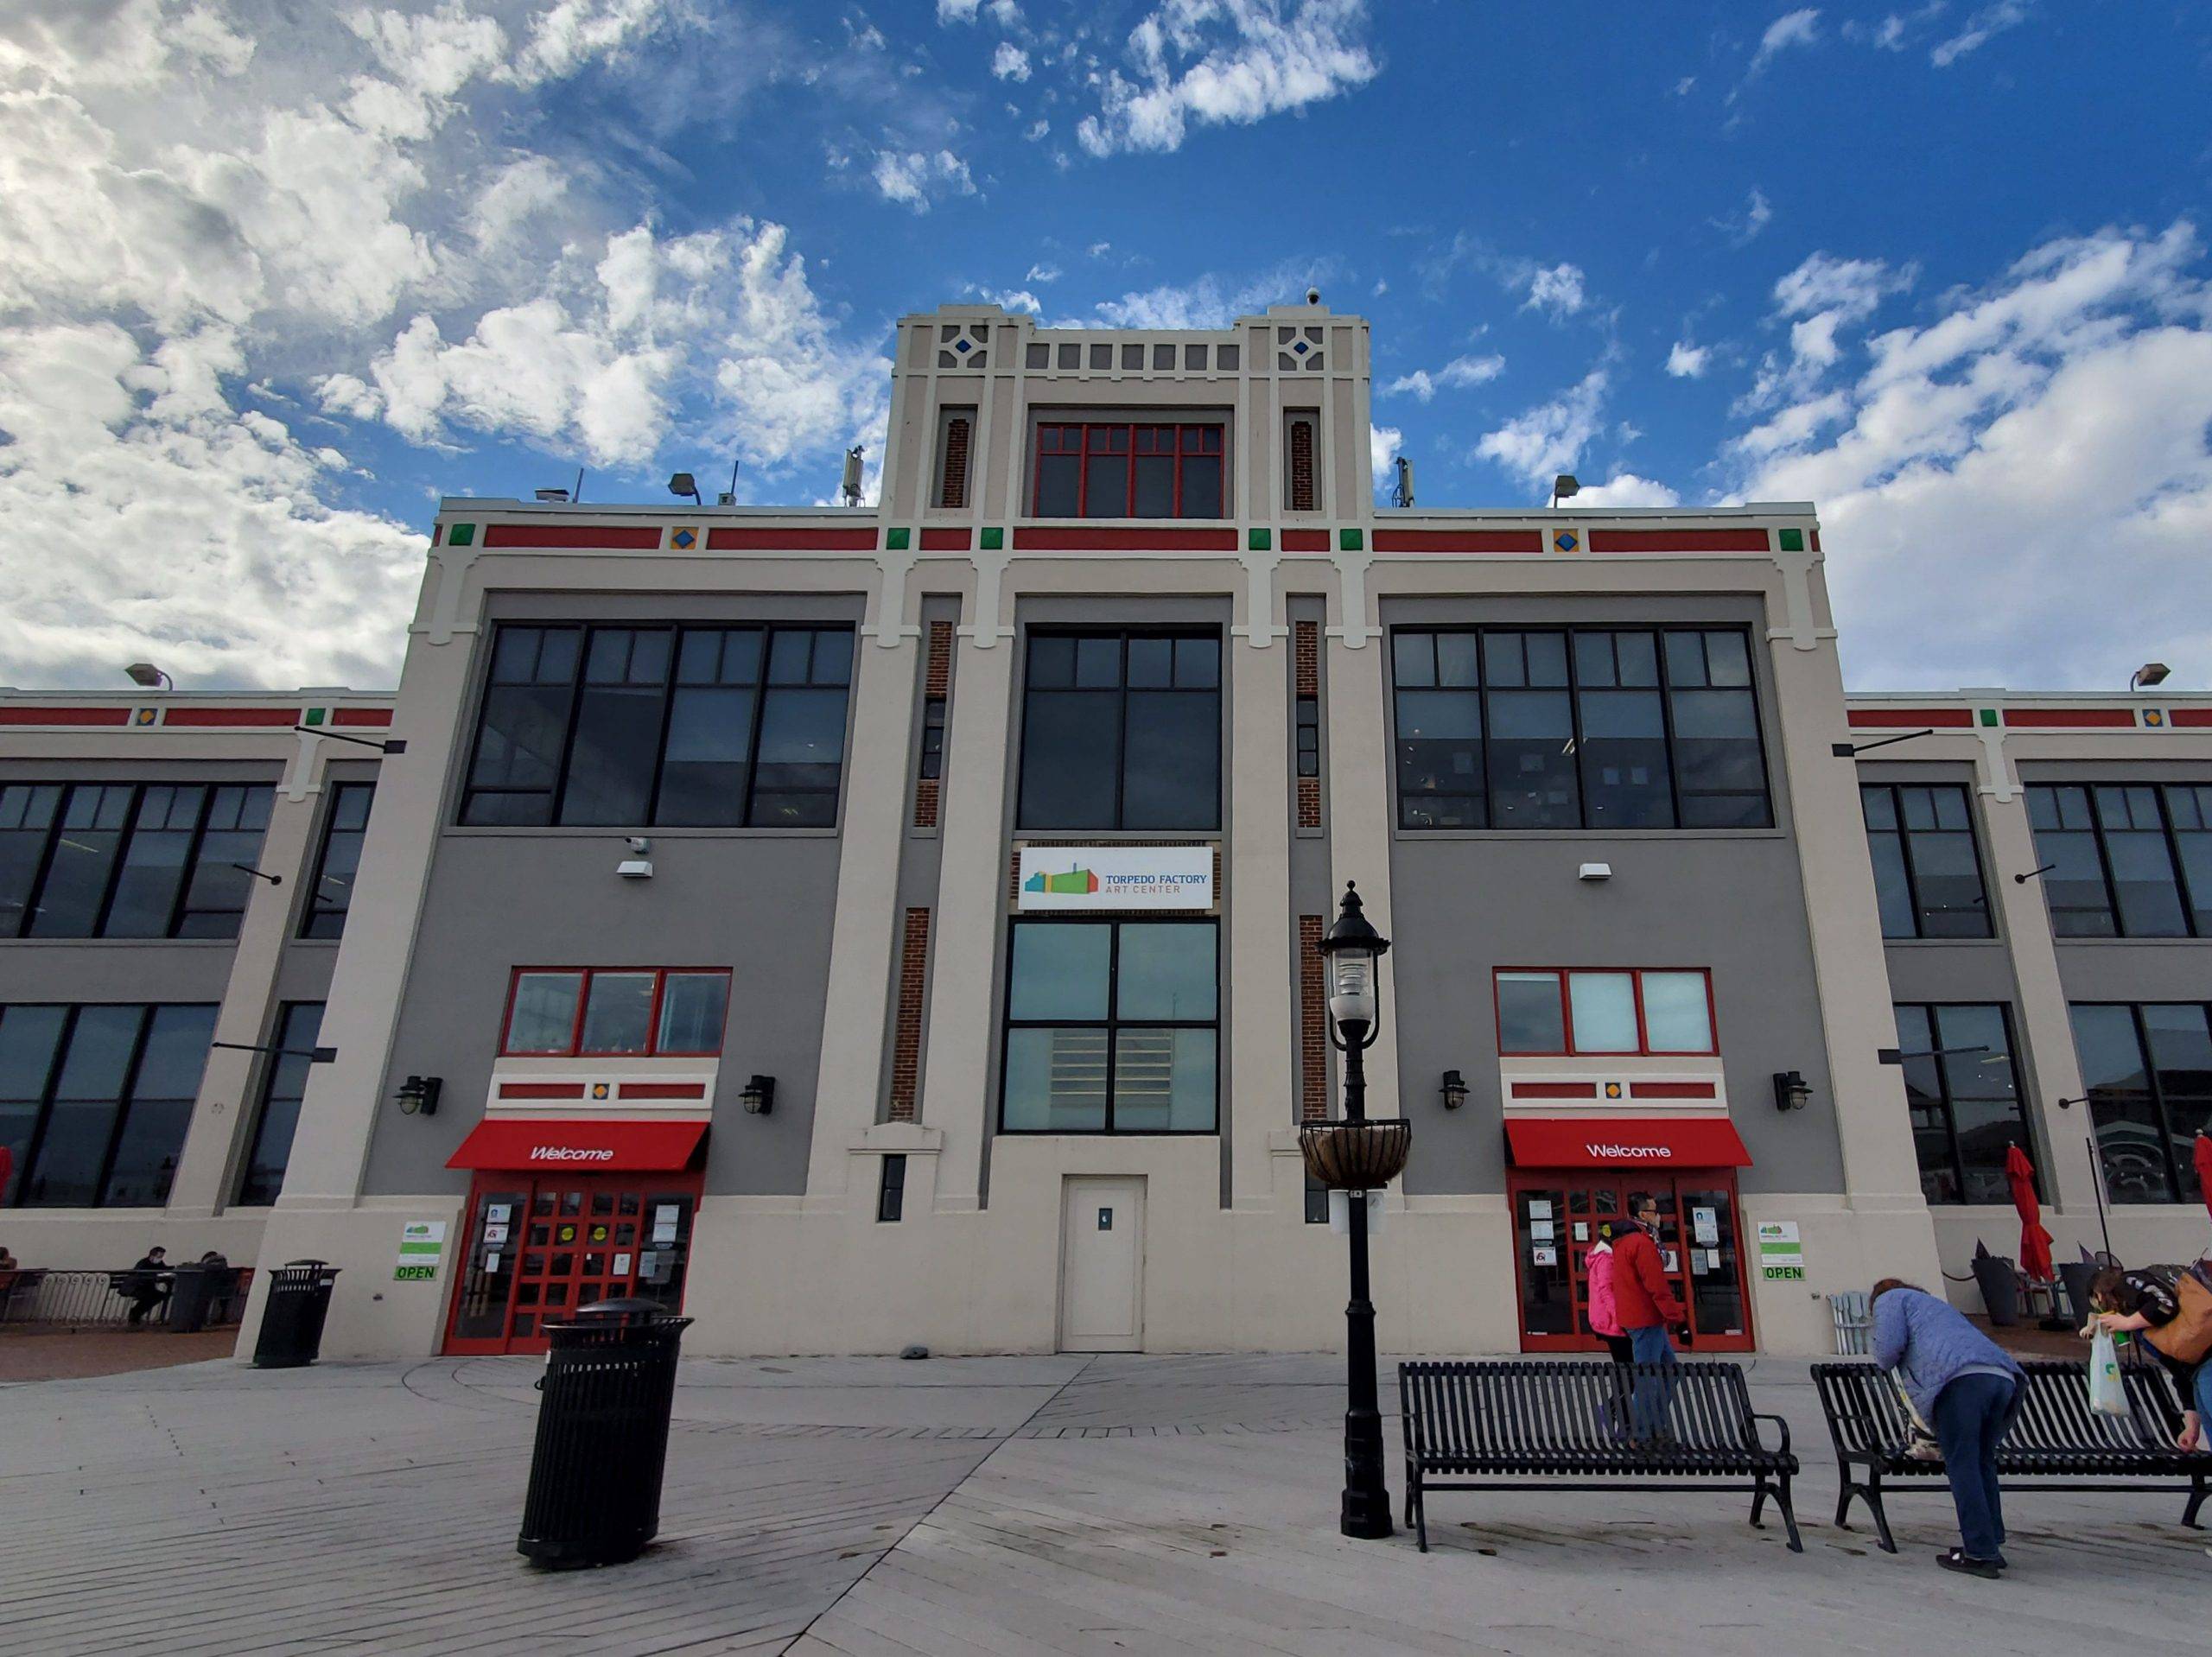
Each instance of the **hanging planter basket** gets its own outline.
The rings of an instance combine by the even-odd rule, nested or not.
[[[1410,1150],[1410,1121],[1403,1118],[1359,1121],[1342,1121],[1309,1124],[1300,1129],[1300,1146],[1306,1170],[1314,1179],[1331,1190],[1375,1190],[1385,1187],[1403,1171]]]

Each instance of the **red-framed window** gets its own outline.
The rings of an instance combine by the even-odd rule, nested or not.
[[[1039,425],[1033,473],[1033,515],[1042,517],[1220,518],[1224,514],[1224,427],[1217,423],[1147,424],[1113,422],[1052,423]]]
[[[533,1057],[596,1057],[713,1056],[721,1051],[730,974],[728,968],[524,968],[514,972],[502,1033],[501,1054]]]
[[[1506,1056],[1567,1056],[1712,1055],[1718,1052],[1710,971],[1705,968],[1510,968],[1494,973],[1494,990],[1500,1053]]]

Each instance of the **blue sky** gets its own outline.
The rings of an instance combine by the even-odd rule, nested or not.
[[[588,497],[652,499],[674,467],[715,477],[736,457],[742,499],[810,503],[829,495],[846,443],[878,445],[891,318],[985,295],[1059,323],[1210,326],[1314,286],[1375,322],[1377,448],[1417,458],[1425,505],[1537,502],[1554,469],[1576,470],[1593,500],[1647,505],[1812,497],[1821,505],[1850,678],[1864,689],[1997,683],[2115,689],[2151,655],[2193,686],[2212,676],[2212,299],[2202,227],[2212,152],[2212,13],[2199,5],[2077,0],[1874,5],[1440,3],[1440,0],[910,0],[870,6],[699,0],[427,0],[293,9],[276,0],[25,0],[0,16],[0,574],[17,596],[0,616],[0,679],[27,686],[115,684],[117,663],[149,654],[191,685],[391,681],[436,495],[521,493],[589,467]]]

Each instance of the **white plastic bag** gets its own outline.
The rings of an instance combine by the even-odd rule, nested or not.
[[[2120,1369],[2116,1347],[2110,1331],[2100,1327],[2094,1337],[2088,1368],[2089,1406],[2094,1412],[2124,1418],[2131,1414]]]

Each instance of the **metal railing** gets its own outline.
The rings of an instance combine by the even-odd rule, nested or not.
[[[180,1293],[195,1293],[200,1286],[190,1280],[202,1269],[188,1264],[155,1273],[130,1270],[79,1270],[24,1268],[0,1273],[0,1329],[40,1331],[170,1327],[172,1310]],[[203,1327],[233,1325],[239,1320],[251,1279],[251,1268],[224,1268],[210,1286]]]

